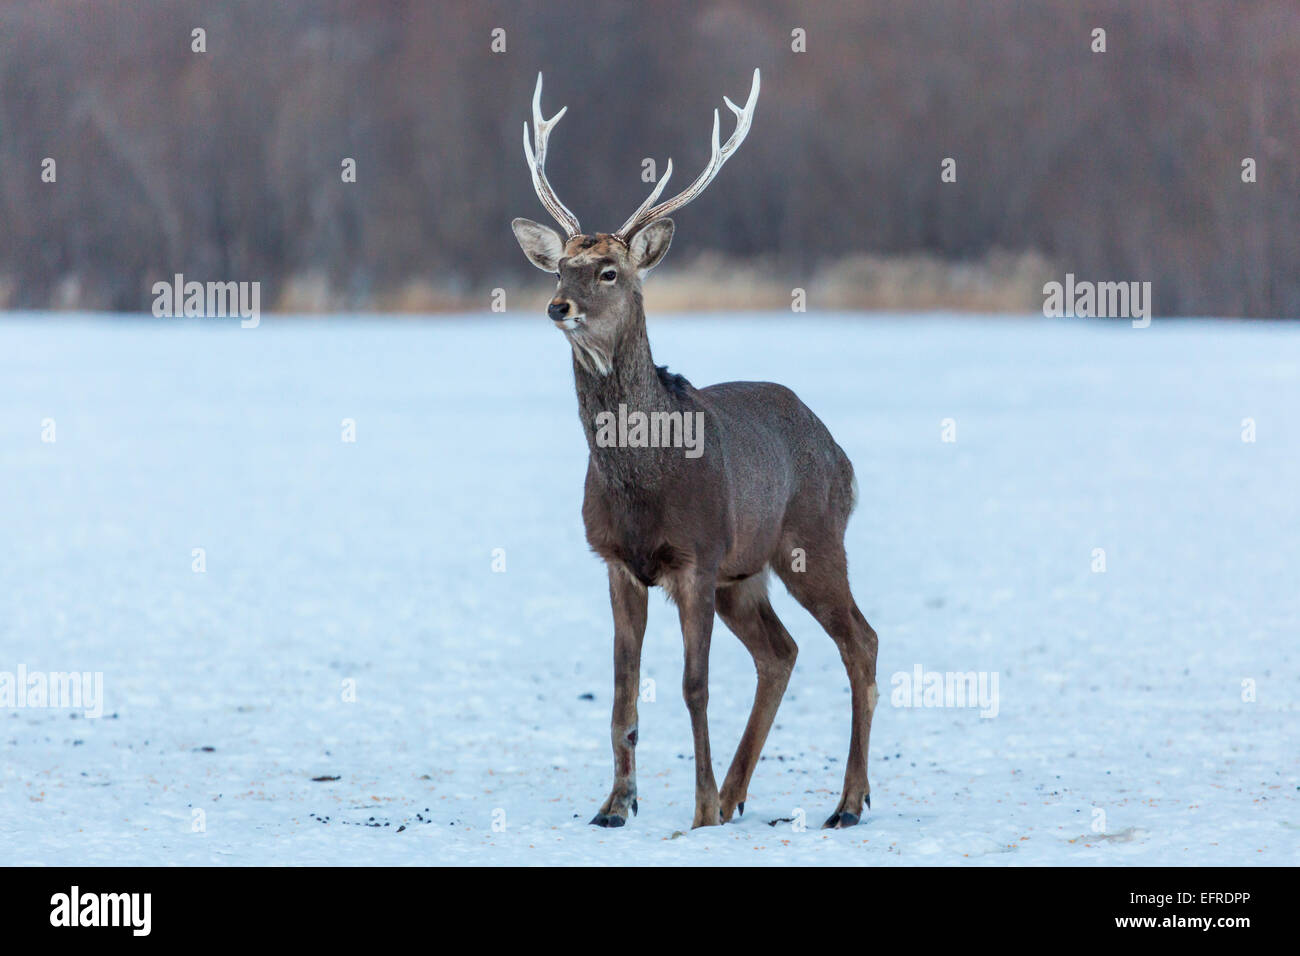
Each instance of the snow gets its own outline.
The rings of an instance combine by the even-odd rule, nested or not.
[[[0,707],[0,864],[57,864],[1295,864],[1300,861],[1297,622],[1300,618],[1300,328],[1278,324],[1155,321],[1147,330],[1116,321],[824,315],[651,316],[655,357],[700,385],[735,378],[780,380],[822,417],[856,465],[861,493],[847,541],[856,598],[880,636],[880,701],[871,740],[872,811],[852,830],[817,829],[837,803],[849,733],[848,682],[831,640],[774,582],[774,605],[800,646],[800,659],[739,820],[692,832],[693,774],[675,611],[653,598],[642,672],[656,692],[640,705],[639,815],[620,831],[586,826],[610,786],[611,627],[603,569],[583,541],[579,511],[585,462],[566,345],[541,314],[419,320],[266,318],[253,330],[230,320],[11,317],[0,325],[0,670],[103,672],[103,717],[65,708]],[[710,722],[719,781],[749,713],[754,671],[742,646],[718,623],[712,652]],[[897,706],[894,675],[925,671],[997,674],[997,709]],[[343,419],[355,419],[356,442],[342,441]],[[951,418],[957,441],[943,442],[941,421]],[[804,812],[808,829],[777,822]]]

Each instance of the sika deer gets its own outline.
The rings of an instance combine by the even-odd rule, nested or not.
[[[851,739],[841,800],[824,827],[854,826],[870,802],[867,769],[869,733],[876,700],[877,637],[850,594],[843,537],[855,499],[854,469],[823,423],[787,388],[772,383],[734,382],[699,388],[653,363],[646,328],[640,281],[665,257],[675,226],[666,216],[698,196],[745,139],[760,90],[757,69],[744,109],[723,98],[738,119],[735,132],[720,149],[715,110],[711,161],[690,188],[655,206],[671,173],[671,161],[650,196],[616,233],[586,234],[549,186],[544,171],[549,133],[566,110],[545,121],[540,113],[541,75],[533,97],[534,142],[524,125],[524,147],[538,197],[565,230],[567,236],[527,219],[514,219],[513,230],[529,261],[559,279],[547,313],[570,342],[580,415],[590,450],[583,509],[587,541],[606,562],[614,625],[615,689],[611,728],[615,771],[613,789],[591,823],[619,827],[637,810],[635,763],[640,656],[647,617],[647,588],[662,586],[678,607],[685,648],[683,691],[693,729],[696,787],[693,827],[721,824],[743,809],[747,788],[795,663],[797,647],[767,600],[767,571],[770,567],[834,639],[849,674],[852,708]],[[714,780],[707,723],[708,658],[715,611],[751,652],[758,675],[752,712],[720,792]],[[664,421],[702,421],[702,453],[694,457],[642,435],[610,442],[610,417],[628,409]]]

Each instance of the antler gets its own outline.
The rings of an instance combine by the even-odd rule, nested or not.
[[[650,195],[614,235],[625,241],[642,227],[663,217],[693,200],[705,189],[744,140],[749,130],[760,88],[760,70],[755,68],[750,93],[743,110],[724,95],[724,103],[737,117],[736,129],[723,146],[719,147],[719,113],[715,108],[712,138],[712,149],[710,161],[704,170],[688,188],[674,197],[652,208],[667,183],[672,171],[672,162],[670,158],[663,175]]]
[[[547,180],[544,170],[548,139],[551,131],[567,111],[567,105],[549,120],[543,120],[541,110],[542,75],[539,71],[532,103],[532,110],[535,138],[534,144],[530,144],[528,123],[524,122],[523,144],[534,186],[540,200],[556,220],[566,229],[568,237],[580,234],[581,230],[577,218],[558,198]]]

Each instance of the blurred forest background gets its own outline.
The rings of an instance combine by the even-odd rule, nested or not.
[[[755,65],[764,73],[752,134],[706,195],[679,214],[674,252],[647,291],[653,306],[789,306],[791,286],[807,287],[810,307],[1041,309],[1041,283],[1070,271],[1083,280],[1151,280],[1156,314],[1300,317],[1300,4],[1295,0],[657,0],[653,3],[471,0],[9,0],[0,4],[0,307],[148,310],[158,279],[261,280],[263,308],[316,311],[486,308],[492,287],[522,290],[510,307],[545,299],[508,226],[515,215],[549,221],[532,190],[520,143],[537,71],[546,72],[543,111],[570,110],[551,138],[550,181],[589,231],[614,229],[648,193],[641,162],[675,160],[670,194],[691,181],[707,158],[711,113],[725,94],[743,103]],[[939,181],[943,158],[957,159],[957,182]],[[40,181],[43,158],[57,160],[57,183]],[[1258,182],[1242,183],[1242,158],[1256,160]],[[1093,28],[1105,28],[1107,53],[1090,51]],[[341,181],[342,158],[356,159],[357,182]],[[206,53],[191,52],[193,28],[206,30]],[[806,30],[806,53],[791,52],[793,29]],[[491,50],[493,29],[505,30],[505,53]]]

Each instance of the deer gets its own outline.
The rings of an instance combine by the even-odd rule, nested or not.
[[[676,226],[669,216],[701,194],[747,137],[761,87],[757,68],[744,108],[722,98],[737,119],[734,133],[719,147],[719,111],[714,111],[711,157],[703,172],[680,194],[658,203],[672,172],[671,158],[648,198],[616,232],[586,234],[549,184],[545,170],[549,135],[568,107],[548,120],[541,113],[542,75],[538,75],[532,102],[533,137],[525,120],[523,145],[535,192],[565,234],[526,218],[513,219],[512,230],[529,262],[558,279],[546,315],[569,341],[579,413],[589,447],[582,513],[587,543],[605,561],[614,628],[614,686],[611,727],[614,768],[613,788],[589,824],[621,828],[638,810],[636,766],[641,657],[650,587],[660,587],[677,609],[685,649],[682,691],[692,727],[695,785],[693,828],[720,825],[743,813],[749,784],[794,668],[798,647],[768,601],[769,570],[831,636],[847,671],[851,693],[851,731],[841,799],[822,827],[840,829],[856,825],[871,802],[867,770],[870,729],[878,694],[876,683],[877,636],[856,604],[849,585],[844,535],[858,492],[852,464],[820,419],[788,388],[768,382],[731,382],[700,388],[652,360],[641,283],[667,254]],[[709,652],[715,613],[752,655],[758,680],[751,713],[720,790],[713,772],[707,716]],[[702,422],[701,453],[691,456],[667,442],[609,441],[608,418],[621,408]]]

